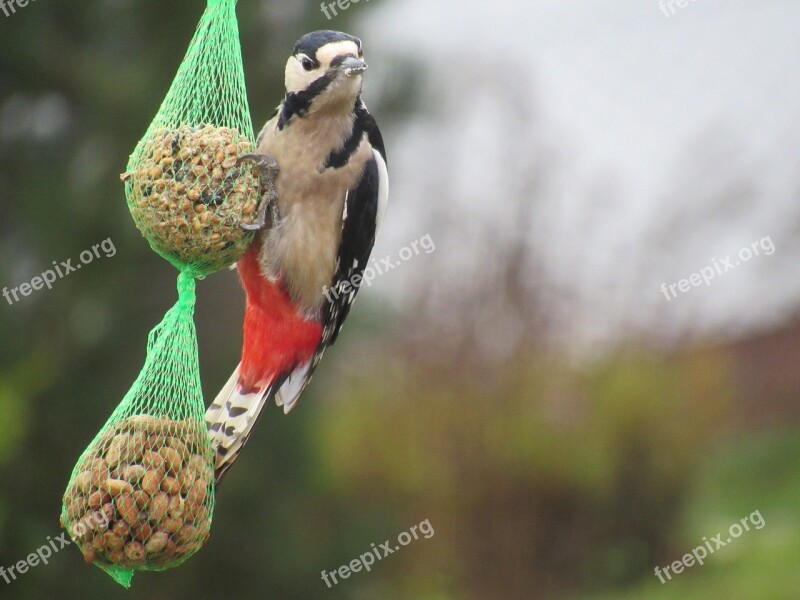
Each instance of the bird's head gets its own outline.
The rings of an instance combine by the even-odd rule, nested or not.
[[[285,79],[287,94],[302,98],[308,106],[308,113],[326,108],[335,109],[342,106],[350,107],[361,92],[363,72],[368,68],[363,59],[363,47],[360,39],[344,33],[324,30],[305,34],[296,44],[286,66]]]

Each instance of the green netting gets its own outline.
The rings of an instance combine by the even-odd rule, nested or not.
[[[65,492],[61,521],[88,561],[100,567],[127,588],[135,570],[164,570],[178,565],[198,550],[209,537],[214,503],[214,455],[206,428],[194,322],[195,280],[236,261],[253,238],[239,225],[255,221],[260,187],[252,167],[244,168],[237,158],[253,149],[253,132],[250,124],[235,10],[236,0],[210,0],[174,81],[156,117],[132,155],[124,179],[128,205],[137,226],[155,251],[181,271],[178,280],[179,300],[149,336],[145,365],[130,390],[77,462]]]
[[[128,393],[78,461],[66,490],[62,512],[62,523],[83,552],[85,560],[106,570],[117,581],[128,588],[134,569],[162,570],[176,566],[197,551],[209,536],[214,502],[213,454],[204,421],[204,407],[200,383],[196,337],[194,322],[195,281],[189,273],[182,273],[179,278],[179,301],[149,335],[145,365]]]
[[[258,182],[252,166],[238,165],[237,157],[254,151],[254,137],[246,93],[235,9],[236,0],[209,0],[207,8],[167,96],[152,123],[132,154],[125,175],[127,201],[137,226],[155,251],[180,269],[191,267],[199,276],[216,271],[239,259],[254,236],[239,226],[255,221],[259,197]]]

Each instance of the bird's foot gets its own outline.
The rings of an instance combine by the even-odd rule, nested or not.
[[[262,231],[274,227],[278,222],[280,218],[277,201],[278,197],[275,187],[275,183],[279,170],[277,163],[272,157],[266,154],[250,154],[239,157],[238,163],[247,162],[252,162],[258,171],[261,194],[261,199],[255,220],[250,224],[241,224],[240,226],[247,231]]]

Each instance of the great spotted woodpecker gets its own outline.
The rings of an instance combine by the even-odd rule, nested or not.
[[[275,196],[262,200],[261,230],[237,266],[246,296],[243,347],[240,363],[207,412],[206,419],[216,451],[216,479],[220,480],[244,446],[263,407],[273,397],[287,414],[296,404],[326,349],[334,343],[358,290],[358,285],[344,287],[352,292],[325,296],[325,289],[340,290],[342,282],[357,282],[366,266],[388,201],[388,175],[384,145],[380,131],[361,98],[363,72],[367,69],[360,39],[335,31],[317,31],[303,36],[295,46],[285,68],[286,97],[259,134],[257,154],[241,158],[255,161],[264,176],[273,180]]]

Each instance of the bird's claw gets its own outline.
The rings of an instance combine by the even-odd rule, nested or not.
[[[255,220],[250,224],[241,224],[242,229],[249,231],[261,231],[272,228],[278,223],[280,216],[277,202],[278,196],[275,187],[275,182],[279,169],[276,161],[270,156],[266,154],[250,154],[239,157],[238,164],[248,161],[253,163],[258,171],[261,194],[261,200]]]

